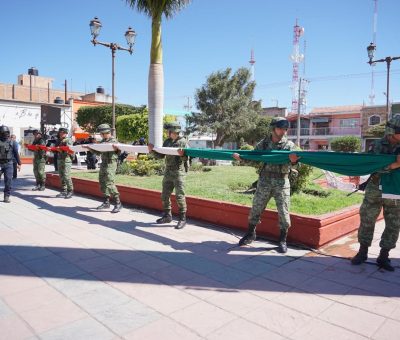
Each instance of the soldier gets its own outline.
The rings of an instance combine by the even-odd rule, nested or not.
[[[163,180],[163,184],[161,198],[164,212],[163,216],[155,221],[159,224],[168,223],[172,222],[171,205],[170,197],[175,187],[175,194],[177,203],[179,210],[179,220],[174,229],[181,229],[185,227],[186,223],[186,213],[187,209],[184,188],[184,182],[186,173],[188,170],[188,160],[182,149],[188,147],[186,139],[180,136],[181,126],[177,123],[171,123],[163,125],[168,132],[168,138],[163,142],[163,147],[170,147],[181,148],[178,151],[179,156],[156,154],[160,158],[165,156],[165,172]],[[154,145],[149,143],[148,146],[149,152],[153,152]]]
[[[36,181],[36,186],[31,190],[35,191],[39,190],[44,192],[45,188],[45,173],[46,155],[46,151],[42,149],[38,148],[34,152],[33,165],[33,170]],[[34,140],[31,145],[37,145],[37,146],[41,145],[45,146],[46,144],[45,140],[43,139],[42,134],[38,129],[34,129],[32,132],[34,136]]]
[[[72,140],[67,137],[68,133],[68,129],[60,127],[58,131],[58,137],[59,137],[55,146],[58,148],[57,155],[57,166],[61,183],[61,187],[62,191],[55,197],[63,197],[67,199],[71,198],[73,194],[73,185],[71,177],[71,169],[73,156],[68,152],[64,150],[60,149],[60,147],[72,146]]]
[[[86,154],[86,158],[87,168],[88,170],[95,169],[96,169],[96,167],[97,159],[96,154],[91,151],[87,151]],[[92,144],[96,143],[96,140],[94,136],[90,136],[87,141],[84,142],[84,144]]]
[[[371,175],[370,179],[365,191],[365,196],[362,204],[360,208],[360,226],[358,232],[358,239],[360,246],[358,253],[352,258],[351,263],[354,265],[359,265],[368,259],[368,249],[371,245],[377,218],[383,208],[385,227],[379,245],[381,248],[380,253],[376,261],[379,267],[389,271],[394,271],[394,267],[390,264],[389,251],[395,247],[399,236],[400,224],[400,200],[396,199],[382,198],[382,193],[380,189],[380,172]],[[396,117],[391,119],[386,125],[384,137],[376,141],[370,147],[368,152],[376,154],[393,154],[397,155],[396,162],[389,164],[381,173],[391,171],[400,168],[400,117]]]
[[[10,129],[6,126],[2,125],[0,128],[0,173],[4,175],[4,180],[5,184],[4,189],[4,203],[10,203],[10,197],[12,185],[13,167],[13,158],[15,158],[17,165],[19,171],[21,167],[21,163],[18,152],[18,148],[15,142],[10,139]]]
[[[95,209],[99,210],[106,209],[110,208],[110,198],[113,198],[114,202],[114,207],[111,213],[118,213],[122,209],[122,205],[120,199],[120,195],[117,188],[115,184],[115,177],[116,173],[118,156],[121,151],[114,145],[117,141],[111,134],[111,127],[107,124],[102,124],[98,126],[98,131],[102,137],[101,143],[106,143],[113,144],[114,151],[106,152],[99,152],[90,148],[87,144],[82,147],[89,149],[92,152],[96,154],[101,154],[101,162],[99,174],[99,178],[100,188],[104,196],[104,202]]]
[[[286,241],[288,230],[290,226],[290,217],[289,213],[290,201],[290,190],[289,173],[291,169],[291,164],[296,164],[299,158],[296,154],[290,154],[288,163],[279,165],[273,164],[264,164],[260,173],[256,191],[254,197],[249,219],[248,231],[239,242],[239,246],[251,244],[256,238],[256,226],[260,221],[261,214],[265,209],[271,197],[275,199],[278,212],[278,218],[280,230],[279,244],[278,251],[281,253],[287,253],[287,248]],[[275,150],[283,150],[290,151],[296,148],[293,142],[289,141],[286,136],[286,132],[289,126],[288,121],[282,117],[274,117],[270,125],[272,131],[262,140],[257,144],[255,150],[264,150],[268,151]],[[234,153],[233,156],[237,161],[241,159],[239,153]]]

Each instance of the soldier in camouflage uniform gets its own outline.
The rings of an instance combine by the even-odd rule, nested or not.
[[[277,164],[265,164],[261,170],[249,218],[248,232],[244,236],[239,242],[239,246],[251,244],[256,238],[256,226],[260,221],[261,214],[265,209],[272,196],[275,199],[278,212],[278,217],[280,232],[278,252],[287,253],[287,248],[286,241],[288,230],[291,224],[289,212],[290,202],[290,190],[289,173],[291,169],[291,164],[297,163],[298,157],[294,154],[289,154],[288,164],[275,165]],[[288,121],[282,117],[274,117],[271,123],[271,133],[258,143],[255,150],[263,150],[267,151],[276,150],[295,150],[296,148],[293,142],[289,141],[285,135],[289,125]],[[236,159],[240,161],[240,155],[236,153],[232,156]]]
[[[95,209],[99,210],[106,209],[110,208],[110,199],[113,198],[114,202],[114,207],[111,213],[118,213],[122,209],[122,205],[120,199],[120,195],[117,188],[115,184],[115,180],[117,165],[118,158],[120,151],[117,147],[113,145],[114,151],[106,152],[100,152],[96,151],[85,145],[84,147],[90,149],[91,152],[101,155],[101,162],[100,166],[99,177],[100,189],[104,196],[104,202]],[[102,135],[102,139],[100,143],[106,143],[113,144],[118,142],[111,134],[111,127],[107,124],[102,124],[98,126],[97,131]]]
[[[371,175],[370,179],[365,191],[365,196],[362,204],[360,208],[360,226],[358,232],[358,240],[360,244],[360,250],[351,261],[353,265],[359,265],[367,260],[368,256],[368,249],[372,241],[377,218],[383,208],[385,224],[385,228],[381,237],[380,245],[381,249],[377,261],[378,266],[389,271],[394,271],[394,267],[390,264],[389,251],[395,247],[399,236],[400,224],[400,199],[396,199],[382,198],[382,193],[380,189],[380,172]],[[381,173],[394,170],[400,168],[400,116],[391,120],[386,124],[385,135],[383,138],[376,141],[369,148],[369,153],[380,154],[393,154],[397,155],[397,160],[382,170]]]
[[[185,138],[180,136],[181,128],[179,124],[174,122],[174,123],[165,124],[164,127],[168,132],[168,138],[163,142],[163,147],[168,147],[179,148],[178,152],[179,156],[156,154],[160,158],[165,156],[165,172],[163,180],[163,185],[161,197],[164,212],[163,216],[155,221],[159,224],[168,223],[172,222],[171,203],[170,197],[175,187],[175,194],[179,212],[179,220],[174,229],[181,229],[185,227],[186,223],[186,213],[187,209],[185,196],[184,185],[185,176],[188,169],[188,158],[184,154],[183,149],[189,146]],[[150,144],[148,146],[150,152],[154,151],[153,150],[154,145]]]
[[[42,149],[38,148],[34,151],[33,166],[33,170],[36,181],[36,186],[31,190],[35,191],[39,190],[40,191],[45,191],[45,173],[46,155],[46,151]],[[41,146],[45,146],[46,144],[41,132],[36,128],[33,132],[34,140],[31,145]]]
[[[63,197],[67,199],[71,198],[73,194],[73,185],[71,177],[72,155],[66,151],[59,148],[60,147],[72,146],[72,140],[67,137],[68,133],[68,129],[64,128],[59,128],[58,132],[59,138],[55,146],[58,150],[57,159],[57,163],[58,171],[61,183],[61,192],[55,197]]]

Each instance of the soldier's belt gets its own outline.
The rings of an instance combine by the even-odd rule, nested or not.
[[[266,178],[268,178],[281,179],[288,178],[288,173],[278,173],[270,172],[266,172],[265,175]]]

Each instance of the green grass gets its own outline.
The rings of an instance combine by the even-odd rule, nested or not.
[[[193,196],[247,205],[251,206],[253,195],[244,193],[244,192],[258,177],[254,168],[248,167],[216,166],[218,167],[212,167],[212,171],[206,172],[189,172],[186,179],[186,194]],[[331,194],[327,197],[320,197],[302,193],[293,195],[291,201],[291,212],[309,215],[318,215],[338,210],[353,205],[361,203],[363,195],[357,193],[348,197],[346,192],[333,189],[323,189]],[[122,175],[117,175],[116,180],[117,184],[121,184],[136,187],[159,190],[162,190],[162,176],[153,176],[145,177]],[[98,172],[74,172],[73,177],[85,178],[94,180],[98,180]],[[322,171],[316,168],[310,177],[311,180],[321,177]],[[268,203],[268,208],[273,209],[277,209],[273,199]],[[309,188],[322,189],[310,181]]]

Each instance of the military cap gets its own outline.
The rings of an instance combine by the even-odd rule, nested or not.
[[[40,130],[38,129],[33,129],[32,132],[32,134],[42,134]]]
[[[390,121],[386,123],[385,134],[386,135],[400,134],[400,115],[396,115],[395,117],[389,120]]]
[[[279,128],[288,129],[289,127],[289,123],[287,119],[283,117],[274,117],[270,123],[271,127],[275,128]]]
[[[175,122],[172,122],[164,124],[164,129],[165,129],[169,131],[175,132],[179,132],[181,131],[181,127],[179,123]]]
[[[9,130],[8,126],[2,125],[0,127],[0,135],[8,135],[10,134],[10,130]]]
[[[62,133],[67,133],[68,135],[68,129],[63,127],[60,127],[58,131],[59,133],[64,132]]]
[[[110,128],[109,124],[100,124],[97,129],[98,132],[101,133],[110,133],[111,131],[111,126]]]

